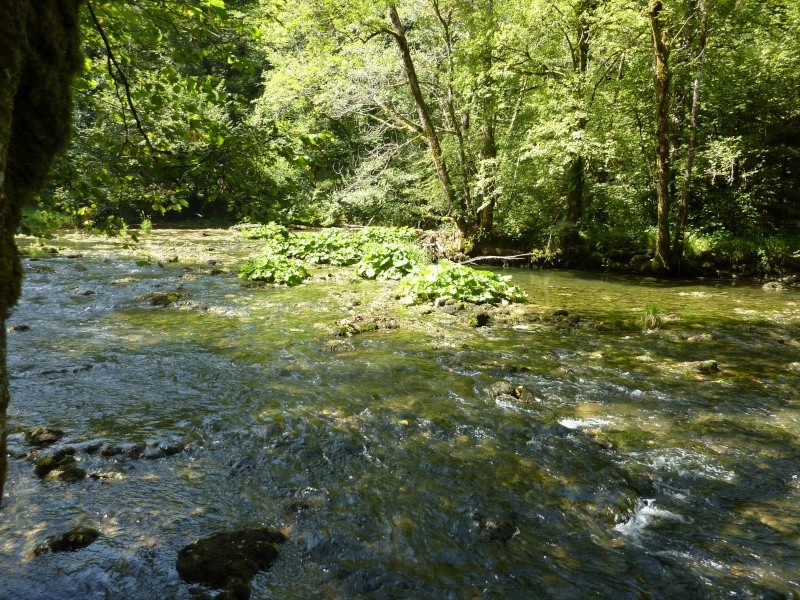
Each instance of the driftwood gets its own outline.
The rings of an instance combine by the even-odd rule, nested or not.
[[[510,256],[483,256],[472,258],[468,260],[457,263],[464,265],[484,260],[523,260],[527,257],[531,257],[534,253],[526,253]]]

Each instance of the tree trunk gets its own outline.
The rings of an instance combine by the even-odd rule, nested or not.
[[[72,112],[72,80],[83,64],[79,46],[78,0],[0,0],[0,502],[2,500],[7,468],[7,410],[10,398],[5,323],[11,308],[18,299],[21,288],[22,271],[14,238],[20,219],[23,204],[32,200],[45,181],[52,159],[65,145],[70,133]]]
[[[481,156],[485,164],[491,165],[492,172],[488,179],[489,183],[484,186],[481,205],[478,217],[479,221],[479,232],[482,237],[489,238],[493,233],[497,190],[495,186],[497,149],[495,134],[494,112],[492,105],[492,100],[487,98],[484,102],[484,121],[481,132],[482,136],[482,147]]]
[[[463,196],[459,199],[455,192],[443,154],[436,130],[430,115],[430,111],[422,93],[419,81],[405,34],[405,29],[401,21],[394,3],[390,2],[388,7],[387,14],[391,27],[390,32],[395,41],[398,48],[425,140],[429,148],[436,173],[448,205],[459,212],[456,221],[461,231],[465,236],[470,233],[470,227],[467,218],[467,207]]]
[[[585,158],[581,152],[572,157],[567,168],[566,218],[569,223],[576,226],[583,215],[583,204],[585,184]],[[573,47],[572,59],[573,69],[577,76],[582,79],[588,71],[590,27],[588,18],[588,11],[595,8],[596,2],[588,2],[584,0],[579,5],[579,16],[577,32],[577,43]],[[582,117],[578,122],[578,132],[582,132],[587,124],[587,119]],[[572,237],[577,238],[577,229],[573,227]]]
[[[685,231],[688,215],[688,203],[692,190],[693,163],[697,140],[697,121],[700,102],[700,92],[702,80],[707,36],[707,25],[708,15],[705,0],[693,0],[694,10],[699,20],[699,38],[696,68],[693,86],[692,101],[690,113],[689,134],[686,152],[686,162],[683,175],[683,188],[679,199],[678,214],[674,235],[673,252],[673,262],[679,262],[683,256],[685,241]]]
[[[497,171],[496,112],[495,83],[492,73],[494,66],[494,50],[495,44],[492,38],[495,27],[494,0],[488,0],[484,9],[484,21],[487,27],[489,38],[485,41],[480,60],[483,76],[481,80],[483,85],[482,96],[481,151],[482,169],[482,176],[486,183],[482,187],[481,203],[478,215],[478,236],[484,244],[488,243],[493,235],[495,210],[497,198],[497,188],[496,183]]]
[[[656,114],[657,172],[657,233],[654,263],[654,267],[659,270],[668,270],[671,264],[671,253],[669,228],[670,196],[669,188],[671,165],[670,161],[669,116],[670,87],[672,74],[670,70],[669,61],[670,52],[668,34],[662,21],[663,6],[661,0],[651,0],[648,9],[648,14],[651,26],[654,55],[654,79]]]

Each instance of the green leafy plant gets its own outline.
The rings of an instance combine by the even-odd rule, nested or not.
[[[645,309],[643,317],[643,327],[648,330],[656,330],[664,328],[664,315],[662,307],[656,304],[648,304]]]
[[[260,281],[291,286],[298,285],[310,276],[304,264],[297,260],[287,258],[278,254],[267,252],[250,258],[241,268],[239,274],[240,278],[252,281]]]
[[[504,276],[487,271],[477,270],[467,266],[455,264],[445,259],[436,264],[416,268],[400,282],[400,294],[408,304],[412,304],[443,297],[450,297],[456,300],[477,304],[497,304],[505,300],[511,302],[523,302],[527,299],[524,292],[509,282],[510,276]]]
[[[398,280],[408,274],[417,266],[427,261],[421,249],[407,243],[375,243],[367,246],[361,259],[356,266],[356,272],[361,277],[369,279],[385,279]]]
[[[254,228],[242,229],[242,235],[245,239],[264,240],[287,240],[289,237],[289,231],[285,226],[271,222]]]
[[[334,229],[325,229],[315,233],[304,233],[290,237],[287,244],[286,253],[288,257],[299,259],[314,264],[327,264],[342,266],[355,264],[360,259],[362,252],[359,244],[342,231]]]
[[[148,234],[152,230],[153,226],[152,220],[148,217],[143,215],[140,223],[139,228],[140,232],[144,234]]]
[[[417,235],[415,230],[408,228],[367,227],[351,231],[336,229],[324,229],[317,232],[306,232],[289,236],[283,250],[288,257],[299,259],[314,264],[329,264],[339,266],[345,266],[354,264],[360,261],[365,252],[366,248],[375,244],[394,245],[406,244],[416,239]]]

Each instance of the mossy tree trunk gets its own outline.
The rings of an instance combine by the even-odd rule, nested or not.
[[[9,402],[9,375],[7,367],[6,318],[21,294],[22,271],[14,238],[20,220],[23,203],[33,200],[45,181],[53,158],[65,145],[70,134],[72,112],[71,87],[74,76],[82,66],[79,42],[78,14],[81,0],[0,0],[0,501],[2,500],[7,468],[7,410]]]
[[[657,213],[657,232],[655,254],[653,267],[659,271],[668,270],[671,265],[671,247],[669,219],[671,205],[670,190],[671,158],[671,144],[669,134],[670,89],[672,76],[669,60],[670,55],[669,36],[663,21],[663,5],[661,0],[651,0],[648,11],[652,34],[656,119]]]

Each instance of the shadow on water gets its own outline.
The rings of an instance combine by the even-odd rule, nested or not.
[[[57,258],[27,265],[45,267],[29,274],[23,303],[11,321],[32,327],[12,336],[14,459],[0,525],[0,598],[194,598],[196,591],[179,580],[174,565],[178,548],[210,532],[263,525],[288,528],[289,539],[276,566],[253,581],[255,598],[790,598],[799,596],[800,402],[797,372],[786,370],[797,358],[797,295],[762,298],[760,290],[599,279],[567,273],[533,274],[527,284],[534,309],[544,315],[564,307],[585,317],[577,326],[464,328],[445,315],[429,315],[431,325],[356,336],[348,352],[332,353],[326,348],[334,321],[352,313],[355,294],[366,304],[378,288],[333,280],[324,288],[241,290],[232,273],[212,275],[199,264],[136,265],[113,248],[94,255],[86,243],[82,260]],[[20,432],[40,424],[62,428],[82,467],[98,477],[70,484],[36,478]],[[47,537],[79,524],[97,526],[103,537],[79,552],[31,557],[32,549]],[[663,332],[645,334],[631,324],[656,296],[671,319]],[[184,303],[157,309],[136,298],[179,287],[187,291]],[[720,370],[701,374],[695,362],[716,359]],[[213,243],[235,258],[236,249]]]

